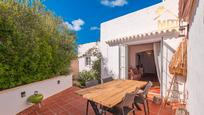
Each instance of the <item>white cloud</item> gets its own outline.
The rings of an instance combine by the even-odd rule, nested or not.
[[[96,26],[93,26],[89,29],[93,31],[96,30],[100,30],[100,28]]]
[[[123,6],[129,3],[128,2],[127,0],[101,0],[101,4],[105,5],[106,6],[112,7],[119,6]]]
[[[64,23],[68,26],[68,28],[71,30],[75,31],[79,31],[83,28],[81,27],[86,23],[81,19],[76,19],[78,20],[73,20],[71,23],[67,22]]]

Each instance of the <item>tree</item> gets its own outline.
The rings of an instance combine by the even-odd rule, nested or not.
[[[50,78],[55,76],[69,73],[69,69],[72,58],[76,56],[76,52],[75,51],[76,47],[75,38],[76,40],[75,34],[68,30],[62,19],[56,16],[51,12],[46,10],[42,4],[40,0],[4,0],[0,2],[0,64],[0,90],[17,86],[33,82]]]

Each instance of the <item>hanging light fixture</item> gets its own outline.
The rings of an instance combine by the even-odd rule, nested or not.
[[[153,53],[150,49],[149,51],[146,51],[146,54],[151,55]]]

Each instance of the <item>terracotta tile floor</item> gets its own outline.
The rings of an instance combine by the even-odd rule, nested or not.
[[[79,90],[81,88],[76,87],[72,87],[61,92],[46,99],[42,102],[42,106],[39,110],[38,106],[32,106],[29,108],[17,114],[18,115],[85,115],[86,107],[86,100],[79,96],[75,94],[75,91]],[[158,111],[159,111],[160,105],[153,104],[152,101],[149,101],[150,113],[150,115],[157,115]],[[160,114],[161,115],[172,115],[173,113],[173,112],[170,107],[166,107]],[[94,115],[94,113],[90,105],[89,107],[89,115]],[[138,111],[137,110],[136,115],[144,115],[144,112],[142,111]],[[107,114],[111,115],[110,113]]]

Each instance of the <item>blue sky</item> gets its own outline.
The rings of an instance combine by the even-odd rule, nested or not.
[[[44,3],[47,9],[51,10],[52,11],[57,15],[63,18],[63,19],[67,25],[71,30],[76,31],[77,37],[77,43],[80,44],[97,41],[100,37],[100,23],[104,22],[109,20],[138,10],[158,3],[162,1],[163,0],[45,0]]]

